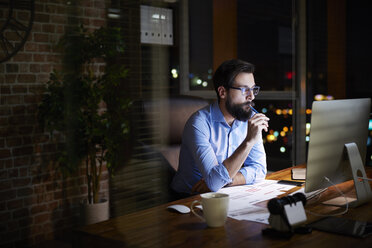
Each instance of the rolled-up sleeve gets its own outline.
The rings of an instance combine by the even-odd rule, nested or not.
[[[261,142],[254,145],[242,167],[240,170],[246,181],[246,184],[252,184],[256,183],[265,179],[267,171],[266,156],[265,150],[262,142]]]
[[[211,128],[210,129],[209,124],[201,119],[195,118],[193,121],[186,124],[183,139],[187,148],[190,149],[190,153],[193,157],[193,159],[196,163],[197,167],[201,173],[201,178],[205,178],[204,179],[209,189],[213,191],[217,191],[226,185],[232,182],[232,180],[229,176],[229,174],[225,166],[220,162],[218,160],[212,146],[210,142]]]

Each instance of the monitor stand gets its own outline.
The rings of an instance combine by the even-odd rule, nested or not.
[[[356,143],[346,143],[345,146],[350,164],[352,174],[357,198],[353,198],[347,197],[349,203],[349,207],[356,207],[371,200],[372,198],[372,192],[368,180],[361,178],[367,178],[367,176],[363,164],[358,148]],[[330,200],[324,202],[321,204],[337,206],[342,206],[346,205],[344,197],[337,197]]]

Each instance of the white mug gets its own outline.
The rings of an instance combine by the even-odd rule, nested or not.
[[[201,196],[201,201],[197,200],[193,201],[191,205],[191,209],[192,213],[202,220],[206,222],[208,226],[213,227],[218,227],[223,226],[226,220],[228,211],[229,203],[229,194],[210,192],[199,195]],[[198,214],[194,210],[194,206],[200,204],[201,204],[203,209],[203,213],[204,217]]]

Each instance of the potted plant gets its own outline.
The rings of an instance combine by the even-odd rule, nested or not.
[[[81,27],[65,34],[60,40],[57,47],[61,50],[63,57],[62,70],[50,73],[50,80],[47,84],[39,109],[39,119],[43,127],[52,134],[56,132],[60,133],[63,139],[62,145],[57,154],[59,167],[64,175],[71,175],[84,165],[86,174],[88,192],[87,201],[88,205],[99,204],[99,194],[102,169],[105,163],[110,173],[125,159],[125,147],[129,138],[129,109],[132,101],[125,95],[122,82],[128,71],[118,60],[123,56],[124,48],[123,38],[120,29],[114,28],[101,28],[90,33],[85,28]],[[53,140],[58,143],[62,142],[54,136]],[[98,68],[104,68],[101,73]]]

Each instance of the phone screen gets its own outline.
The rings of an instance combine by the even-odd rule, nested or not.
[[[362,238],[372,234],[372,222],[360,221],[342,218],[332,217],[327,217],[312,223],[309,226],[317,230],[329,232],[346,235]]]

